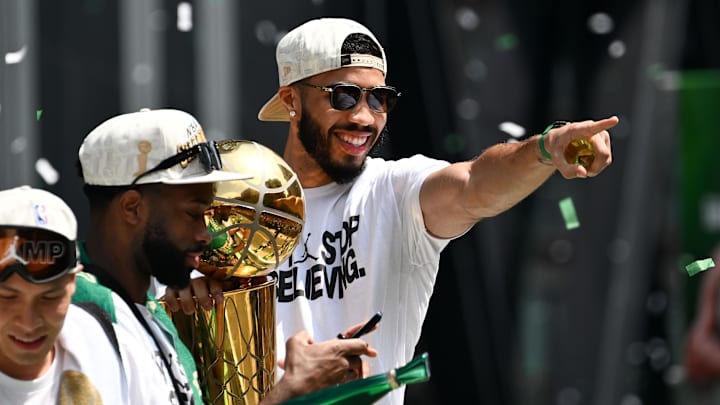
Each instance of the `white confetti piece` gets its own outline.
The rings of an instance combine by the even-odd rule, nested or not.
[[[177,7],[177,28],[179,31],[186,32],[191,31],[193,27],[192,14],[192,5],[187,2],[180,2]]]
[[[16,64],[21,62],[24,58],[26,54],[26,48],[24,45],[20,50],[13,52],[7,52],[5,55],[5,63],[8,64]]]
[[[600,12],[594,14],[589,18],[587,23],[590,30],[592,32],[599,35],[609,34],[614,28],[614,22],[611,16],[606,13]]]
[[[52,185],[56,184],[59,179],[59,173],[46,158],[39,158],[35,164],[35,170],[40,176],[48,185]]]
[[[499,123],[499,129],[515,138],[519,138],[525,135],[526,131],[523,127],[513,122],[506,122]]]

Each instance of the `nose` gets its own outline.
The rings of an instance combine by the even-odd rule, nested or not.
[[[24,331],[30,332],[35,330],[43,324],[43,320],[39,309],[36,304],[32,303],[31,304],[25,305],[23,307],[19,312],[16,318],[18,324],[22,329]]]
[[[201,226],[199,226],[195,237],[196,241],[201,243],[204,245],[208,245],[212,239],[212,236],[207,225],[205,224],[204,220],[200,220]]]
[[[367,92],[363,92],[361,98],[351,110],[351,114],[350,115],[351,121],[357,123],[358,125],[365,126],[373,125],[376,119],[375,114],[370,108],[369,106],[367,97],[369,96]]]

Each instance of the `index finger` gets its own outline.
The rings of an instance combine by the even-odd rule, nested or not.
[[[572,140],[590,138],[596,134],[609,129],[615,126],[619,123],[619,119],[616,115],[608,118],[596,121],[587,121],[575,123],[572,134]]]
[[[375,349],[369,346],[367,342],[359,338],[354,338],[350,339],[338,340],[336,342],[337,346],[336,347],[340,354],[344,356],[353,356],[366,355],[369,357],[376,357],[378,353]]]

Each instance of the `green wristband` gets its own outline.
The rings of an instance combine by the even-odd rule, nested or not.
[[[569,123],[568,121],[555,121],[549,125],[548,125],[542,133],[538,141],[539,148],[541,153],[544,158],[551,160],[552,156],[546,149],[544,145],[544,140],[546,136],[550,130],[556,128],[561,127]]]

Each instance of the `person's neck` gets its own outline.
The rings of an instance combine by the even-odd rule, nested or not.
[[[121,238],[112,232],[107,232],[101,227],[90,225],[84,245],[86,253],[91,264],[97,266],[105,272],[105,276],[112,278],[128,297],[135,303],[145,304],[147,294],[150,284],[150,277],[141,271],[135,261],[128,241]]]

